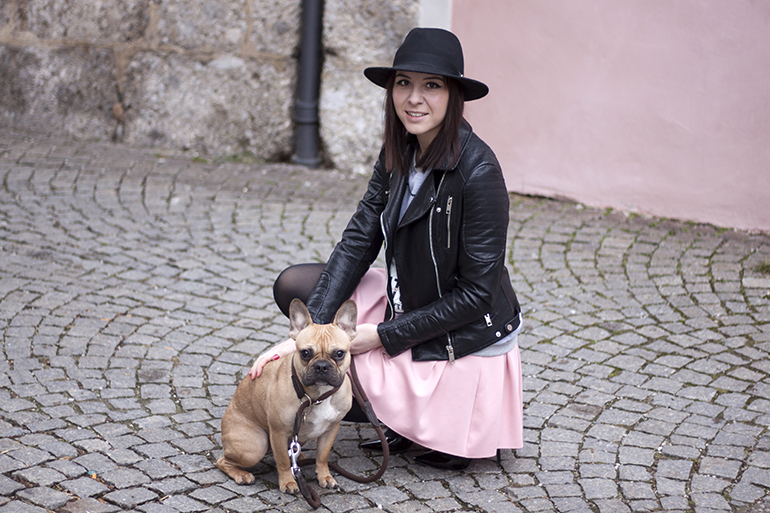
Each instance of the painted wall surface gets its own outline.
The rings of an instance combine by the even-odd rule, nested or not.
[[[454,0],[451,28],[462,40],[466,58],[466,75],[486,82],[492,90],[487,98],[467,104],[467,117],[479,134],[493,147],[503,166],[510,191],[573,199],[585,204],[744,229],[770,231],[770,0],[623,0],[484,0]]]

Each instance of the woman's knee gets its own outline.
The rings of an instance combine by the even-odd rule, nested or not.
[[[288,317],[290,304],[294,298],[298,298],[304,302],[306,302],[325,265],[320,263],[306,263],[293,265],[283,270],[276,279],[273,286],[273,293],[276,303],[281,311]]]

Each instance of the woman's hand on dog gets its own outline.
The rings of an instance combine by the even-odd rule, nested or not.
[[[260,376],[265,365],[270,361],[275,360],[295,352],[296,348],[296,344],[294,339],[290,338],[278,344],[268,351],[259,356],[252,366],[248,373],[249,377],[253,380]]]
[[[351,344],[351,354],[360,354],[382,347],[382,344],[378,333],[376,324],[370,324],[360,324],[356,326],[356,335]]]

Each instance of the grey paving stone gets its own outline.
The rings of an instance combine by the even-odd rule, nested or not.
[[[22,462],[3,454],[0,454],[0,472],[6,473],[26,468],[28,467]]]
[[[66,478],[63,474],[51,468],[37,467],[32,467],[14,473],[14,476],[39,486],[46,487],[65,480]]]
[[[182,494],[197,489],[198,485],[189,479],[182,477],[170,477],[159,481],[154,479],[147,487],[152,490],[156,491],[162,495]],[[203,488],[199,490],[208,490],[208,488]]]
[[[32,466],[37,465],[49,461],[54,458],[49,452],[32,447],[27,447],[20,449],[12,450],[7,453],[8,455],[22,463],[26,466]]]
[[[82,499],[77,499],[70,502],[62,508],[62,511],[66,513],[114,513],[121,510],[118,506],[107,504],[91,498],[84,498]]]
[[[145,488],[129,488],[106,493],[103,497],[106,501],[119,506],[124,509],[135,508],[140,505],[157,498],[157,494]]]
[[[268,505],[258,499],[251,497],[240,497],[226,502],[220,506],[229,511],[233,511],[236,513],[250,513],[256,511],[263,511],[268,509]]]
[[[71,495],[42,486],[24,489],[17,492],[16,495],[22,499],[49,510],[55,510],[60,508],[74,498]]]
[[[731,479],[735,479],[742,465],[740,461],[721,458],[704,457],[700,462],[699,473],[703,475],[709,475]]]
[[[151,479],[146,475],[138,470],[130,468],[118,468],[101,473],[99,477],[103,480],[103,482],[112,488],[117,489],[136,487],[150,483]]]
[[[98,496],[110,490],[111,489],[97,480],[90,477],[81,477],[76,479],[65,481],[61,483],[62,488],[79,497],[91,497]]]
[[[158,443],[146,444],[131,447],[133,450],[145,457],[155,459],[163,459],[171,456],[175,456],[179,455],[179,451],[166,442],[162,442]]]
[[[0,507],[0,513],[47,513],[46,509],[28,504],[24,502],[17,500],[11,500]]]
[[[612,498],[617,496],[618,492],[616,484],[613,479],[593,478],[589,478],[585,479],[579,479],[578,482],[583,489],[587,499],[591,500]]]
[[[692,493],[690,496],[695,505],[696,508],[706,508],[714,510],[730,511],[731,508],[726,500],[722,495],[711,493]]]
[[[25,486],[18,482],[3,475],[0,475],[0,495],[6,496],[10,496],[17,491],[25,488]]]
[[[656,488],[659,495],[664,496],[684,496],[686,493],[686,488],[685,486],[686,480],[682,479],[674,479],[661,476],[657,476],[655,480]]]
[[[70,478],[81,476],[87,473],[87,470],[81,466],[67,459],[60,459],[46,463],[46,466],[58,471],[67,477]]]
[[[688,480],[693,465],[693,461],[681,460],[660,459],[657,464],[657,475],[677,480]]]
[[[217,504],[230,499],[236,496],[236,494],[226,489],[219,486],[210,486],[203,488],[196,489],[189,495],[192,497],[208,504]],[[188,489],[181,491],[190,491]]]
[[[205,503],[193,499],[193,498],[181,495],[171,495],[163,501],[163,505],[171,508],[177,511],[188,513],[204,511],[209,511],[210,507]]]
[[[754,467],[750,467],[745,470],[741,478],[741,482],[745,482],[765,487],[770,487],[770,474],[764,469]]]

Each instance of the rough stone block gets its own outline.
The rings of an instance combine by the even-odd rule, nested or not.
[[[416,25],[419,6],[417,2],[406,0],[398,0],[384,4],[375,0],[343,0],[325,3],[323,37],[325,55],[319,109],[322,141],[329,158],[339,170],[368,174],[378,155],[381,143],[384,90],[368,81],[363,75],[364,68],[371,66],[390,66],[395,52],[410,29]]]
[[[188,49],[210,48],[225,52],[233,52],[245,44],[257,51],[279,54],[290,54],[298,42],[301,2],[288,2],[284,0],[217,1],[211,0],[171,0],[162,2],[158,10],[157,38],[160,45],[173,45]]]
[[[137,39],[143,35],[149,20],[147,10],[149,0],[115,0],[108,2],[70,2],[66,0],[38,0],[30,3],[25,27],[39,39],[72,39],[82,41],[94,40],[114,42],[125,42]]]
[[[113,60],[110,50],[103,48],[74,46],[50,49],[43,47],[15,47],[0,45],[0,68],[4,69],[0,77],[0,123],[6,126],[45,133],[64,132],[72,136],[91,139],[111,139],[117,125],[111,114],[111,110],[117,99],[113,74]]]
[[[257,158],[269,160],[280,160],[289,152],[292,133],[291,110],[294,87],[295,73],[293,66],[278,67],[274,64],[256,62],[231,55],[212,60],[206,64],[177,55],[162,56],[151,53],[143,53],[135,56],[128,67],[125,100],[127,106],[125,140],[131,144],[192,149],[203,154],[231,156],[244,159],[247,151]]]

